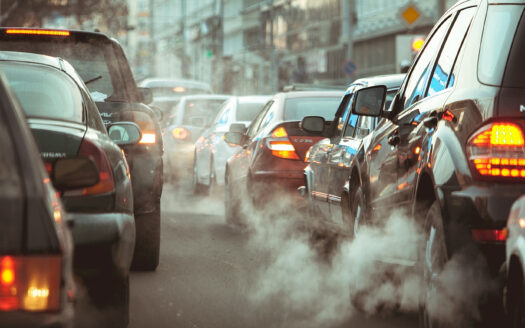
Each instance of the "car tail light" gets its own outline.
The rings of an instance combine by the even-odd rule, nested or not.
[[[525,142],[521,128],[517,124],[497,122],[488,124],[482,127],[471,136],[467,144],[467,151],[470,163],[478,175],[484,177],[511,178],[525,178]]]
[[[51,30],[29,29],[7,29],[5,34],[11,34],[11,35],[15,34],[30,35],[39,35],[58,36],[70,36],[70,32],[69,31],[59,30]]]
[[[131,111],[123,114],[121,118],[123,120],[135,122],[140,128],[142,132],[142,137],[139,141],[139,144],[148,145],[155,144],[157,141],[157,137],[154,120],[146,113],[137,111]]]
[[[95,163],[99,171],[99,182],[93,186],[83,189],[82,195],[89,195],[107,193],[111,192],[115,189],[113,175],[110,163],[105,152],[89,140],[84,139],[80,147],[78,155],[83,156],[90,157]]]
[[[186,129],[182,127],[177,127],[173,129],[172,134],[173,137],[178,140],[186,140],[190,139],[190,132]]]
[[[472,236],[474,240],[481,242],[504,242],[507,238],[507,236],[508,232],[506,228],[504,229],[473,229],[472,232]]]
[[[300,159],[296,152],[295,148],[288,138],[288,135],[284,127],[279,127],[272,132],[271,139],[268,140],[267,144],[268,148],[272,151],[272,155],[279,158],[298,160]]]
[[[0,256],[0,311],[12,311],[16,310],[35,311],[54,311],[59,310],[60,302],[60,290],[62,265],[61,256],[58,255],[54,256]]]

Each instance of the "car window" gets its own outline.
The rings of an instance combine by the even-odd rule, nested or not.
[[[182,123],[184,125],[193,125],[194,119],[201,118],[205,120],[210,120],[216,116],[220,108],[220,106],[226,99],[189,99],[184,103]]]
[[[452,28],[448,36],[442,51],[439,57],[437,64],[434,69],[428,91],[427,92],[427,96],[432,95],[445,89],[452,86],[454,82],[452,78],[452,83],[448,83],[455,62],[462,44],[464,40],[472,19],[476,9],[472,7],[461,11],[458,15]]]
[[[478,77],[482,83],[499,86],[501,84],[507,59],[514,36],[517,25],[523,12],[523,5],[490,5],[488,9],[487,16],[484,28],[480,51],[480,55],[478,65]]]
[[[11,62],[1,62],[0,67],[5,74],[11,87],[19,100],[25,113],[28,117],[45,118],[49,118],[83,123],[83,108],[82,97],[77,85],[63,73],[53,68],[46,67],[41,65],[35,65]]]
[[[272,103],[272,104],[268,110],[261,119],[261,122],[259,127],[256,133],[257,134],[266,127],[268,126],[275,116],[275,114],[279,105],[279,103],[277,102]]]
[[[404,108],[406,109],[416,102],[423,98],[430,73],[432,69],[433,60],[441,47],[442,41],[449,28],[451,20],[449,16],[440,26],[431,37],[427,44],[418,58],[417,61],[413,67],[406,85],[404,93]]]
[[[290,98],[285,101],[284,118],[285,121],[300,121],[303,117],[310,116],[321,116],[327,121],[331,121],[335,114],[341,101],[341,97],[303,97],[299,98]]]
[[[217,126],[218,125],[223,125],[228,124],[229,120],[230,113],[233,105],[233,101],[228,101],[222,105],[219,110],[219,113],[215,121]]]
[[[261,109],[264,104],[264,102],[239,102],[237,105],[236,116],[236,120],[239,121],[252,121],[257,114]]]
[[[258,130],[258,128],[267,111],[269,110],[274,102],[274,100],[270,101],[264,106],[256,117],[251,124],[247,132],[247,135],[251,138],[255,136]]]
[[[525,88],[525,65],[523,64],[523,60],[525,57],[525,10],[522,15],[521,21],[518,29],[515,35],[512,47],[506,69],[503,82],[503,87]]]
[[[349,115],[351,112],[351,106],[348,106],[351,104],[351,100],[353,96],[353,92],[352,94],[348,94],[344,96],[340,105],[344,108],[343,111],[342,115],[338,118],[337,125],[337,131],[336,136],[340,136],[344,129],[347,120]]]
[[[363,138],[367,136],[373,129],[374,128],[375,118],[370,116],[361,116],[360,115],[358,124],[356,129],[355,138]]]
[[[347,122],[344,132],[344,136],[347,137],[353,137],[354,135],[358,120],[359,115],[351,114],[351,115]]]

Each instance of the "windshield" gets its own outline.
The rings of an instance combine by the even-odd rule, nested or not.
[[[252,121],[258,113],[262,108],[265,103],[264,102],[258,103],[240,102],[237,107],[236,114],[236,120],[239,121]]]
[[[215,118],[220,108],[221,104],[225,102],[225,99],[196,99],[194,100],[187,100],[184,104],[182,124],[187,125],[194,125],[194,121],[196,118],[200,118],[209,123]]]
[[[100,102],[107,100],[118,100],[126,99],[122,80],[118,70],[117,60],[110,44],[104,43],[64,42],[46,42],[34,40],[30,41],[0,40],[0,49],[10,51],[16,51],[38,53],[56,57],[60,57],[68,61],[75,69],[87,85],[94,100]]]
[[[173,87],[148,87],[152,90],[154,98],[168,97],[166,98],[180,97],[185,95],[198,94],[206,94],[210,93],[208,89],[194,88],[190,87],[178,86]]]
[[[313,98],[297,98],[287,99],[285,103],[284,118],[287,121],[300,121],[303,117],[310,116],[319,116],[324,117],[325,121],[329,121],[333,119],[334,115],[338,108],[341,98],[337,97],[319,97]]]
[[[55,69],[46,67],[41,65],[35,65],[11,62],[0,62],[0,67],[6,76],[9,84],[15,93],[20,102],[25,113],[28,117],[41,118],[49,118],[82,123],[83,119],[83,107],[81,94],[74,82],[63,73]]]

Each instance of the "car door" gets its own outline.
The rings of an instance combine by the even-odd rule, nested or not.
[[[345,95],[341,103],[341,107],[337,112],[339,116],[334,119],[338,126],[334,130],[333,136],[322,140],[312,147],[310,155],[310,167],[312,171],[311,188],[312,199],[315,201],[318,208],[322,213],[324,218],[329,218],[330,214],[329,209],[329,187],[330,183],[329,178],[329,158],[335,144],[339,142],[343,133],[345,125],[348,119],[351,110],[349,105],[352,97],[352,93]]]
[[[439,47],[429,44],[430,50],[438,54],[436,59],[428,62],[428,71],[432,72],[428,76],[426,84],[421,88],[416,88],[413,92],[421,94],[419,101],[405,103],[406,111],[399,118],[399,133],[400,141],[397,146],[398,168],[398,180],[397,184],[399,204],[407,208],[412,202],[412,197],[415,193],[417,174],[417,168],[418,158],[421,151],[424,136],[436,126],[439,118],[443,118],[450,123],[453,119],[453,113],[445,114],[444,104],[449,96],[454,83],[453,72],[455,63],[475,12],[475,7],[470,7],[462,10],[449,18],[435,34],[434,38],[441,38]],[[441,37],[447,27],[447,22],[452,22],[450,32],[445,37]],[[420,79],[417,75],[413,74],[410,79]],[[407,88],[404,94],[411,93],[411,89]],[[453,160],[444,158],[440,160],[449,161]]]

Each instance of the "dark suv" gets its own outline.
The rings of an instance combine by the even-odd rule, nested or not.
[[[66,59],[75,69],[83,79],[96,103],[100,113],[106,125],[119,121],[132,121],[139,125],[143,133],[139,144],[123,148],[130,168],[134,195],[134,211],[136,223],[136,243],[133,267],[140,269],[153,270],[158,266],[160,241],[160,200],[163,183],[163,164],[162,159],[163,147],[160,126],[152,109],[143,103],[151,101],[151,93],[137,88],[124,52],[119,43],[103,34],[79,31],[35,29],[13,28],[1,28],[0,33],[0,50],[38,53]]]
[[[441,18],[427,38],[425,46],[416,59],[389,110],[384,112],[380,106],[368,103],[365,98],[386,94],[386,86],[377,86],[357,91],[353,112],[362,115],[387,117],[375,130],[366,156],[355,165],[361,179],[352,184],[352,195],[363,194],[365,210],[356,221],[377,224],[384,220],[384,214],[396,208],[403,208],[425,231],[417,261],[423,269],[424,288],[421,297],[421,323],[426,327],[436,325],[437,315],[428,304],[440,289],[440,273],[448,259],[462,250],[480,250],[494,276],[500,272],[505,256],[506,222],[512,203],[525,192],[525,65],[521,62],[525,56],[525,0],[513,0],[502,4],[486,0],[473,0],[458,3]],[[482,311],[483,318],[494,317],[496,307],[491,307],[492,311]]]

